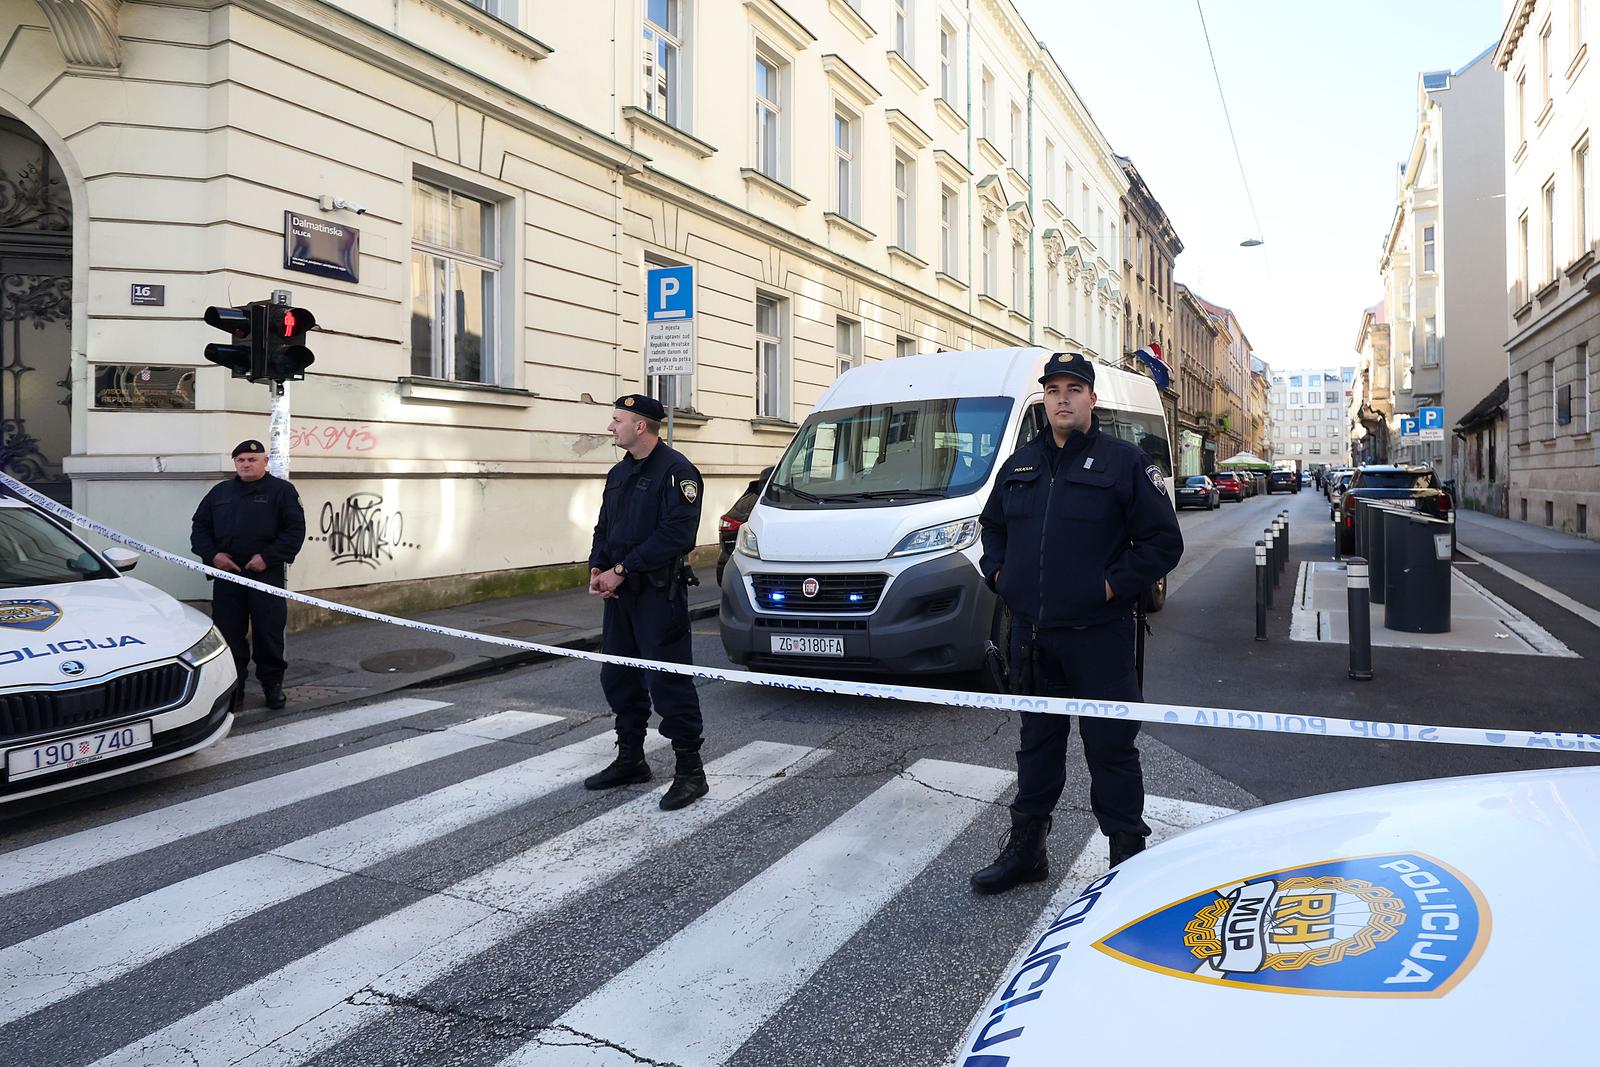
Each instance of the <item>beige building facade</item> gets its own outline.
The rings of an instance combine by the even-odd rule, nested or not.
[[[673,403],[676,442],[706,477],[702,543],[713,543],[718,514],[783,447],[813,402],[845,367],[913,352],[1036,343],[1117,359],[1122,302],[1117,223],[1126,182],[1110,148],[1055,61],[1006,0],[791,0],[633,0],[552,10],[508,0],[394,0],[375,6],[282,0],[205,7],[92,0],[69,4],[0,0],[0,170],[21,193],[0,225],[0,267],[28,281],[9,311],[29,345],[7,349],[7,468],[117,528],[182,551],[192,509],[239,439],[266,436],[269,394],[204,361],[202,310],[287,290],[319,320],[309,378],[292,386],[291,474],[306,505],[310,535],[290,584],[397,609],[510,592],[582,570],[605,469],[617,458],[605,430],[615,395],[648,390]],[[692,376],[647,381],[642,356],[645,271],[675,264],[695,267],[696,367]],[[140,575],[184,596],[205,595],[203,580],[150,562]]]
[[[1596,259],[1594,163],[1590,152],[1592,124],[1600,111],[1600,71],[1589,73],[1595,29],[1583,5],[1542,0],[1513,0],[1503,35],[1493,54],[1494,67],[1503,73],[1505,217],[1504,333],[1508,364],[1505,430],[1508,437],[1508,517],[1599,539],[1600,525],[1592,515],[1600,503],[1600,448],[1596,447],[1597,358],[1600,354],[1600,265]]]
[[[1184,475],[1208,474],[1216,471],[1218,434],[1220,430],[1217,399],[1222,391],[1217,370],[1219,354],[1219,325],[1186,286],[1180,283],[1176,286],[1175,342],[1180,388],[1178,432],[1178,473]]]
[[[1123,310],[1124,339],[1120,365],[1135,372],[1148,373],[1148,369],[1133,357],[1133,353],[1147,344],[1158,344],[1171,370],[1169,382],[1161,397],[1169,426],[1180,425],[1181,369],[1181,346],[1172,344],[1176,333],[1174,267],[1183,246],[1171,221],[1129,158],[1117,157],[1128,182],[1128,190],[1122,202],[1124,303]]]

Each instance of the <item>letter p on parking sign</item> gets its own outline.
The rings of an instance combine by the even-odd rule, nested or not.
[[[646,322],[652,322],[691,319],[694,315],[694,282],[692,265],[662,268],[652,268],[647,271],[646,286]]]

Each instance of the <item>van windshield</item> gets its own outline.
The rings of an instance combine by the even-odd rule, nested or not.
[[[1002,447],[1013,400],[1003,397],[973,397],[917,401],[904,401],[815,413],[809,417],[779,462],[767,488],[765,502],[799,508],[850,504],[854,506],[907,503],[920,499],[954,497],[974,493],[986,483]]]

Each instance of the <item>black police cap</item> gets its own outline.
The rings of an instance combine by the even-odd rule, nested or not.
[[[665,409],[658,399],[640,394],[630,394],[618,398],[614,406],[618,409],[655,421],[663,421],[666,417]]]
[[[248,439],[237,445],[232,451],[231,455],[235,458],[242,454],[265,454],[267,450],[260,441],[252,439]]]
[[[1093,387],[1095,380],[1095,370],[1093,365],[1083,354],[1062,352],[1052,355],[1046,364],[1042,376],[1038,379],[1041,384],[1056,376],[1065,375],[1076,377]]]

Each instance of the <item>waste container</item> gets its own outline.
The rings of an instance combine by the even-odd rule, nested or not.
[[[1371,602],[1378,604],[1385,603],[1384,575],[1386,563],[1385,546],[1383,542],[1383,518],[1388,509],[1372,501],[1357,499],[1354,538],[1356,545],[1356,555],[1365,557],[1369,563]]]
[[[1407,633],[1444,633],[1450,630],[1451,575],[1451,531],[1449,522],[1410,512],[1385,509],[1382,519],[1382,541],[1385,560],[1383,583],[1385,594],[1385,628]]]

